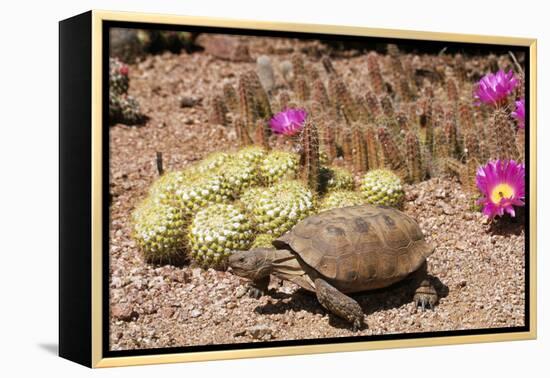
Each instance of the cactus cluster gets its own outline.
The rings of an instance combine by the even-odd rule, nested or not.
[[[128,94],[129,84],[129,79],[128,74],[129,70],[126,64],[115,58],[109,58],[109,124],[122,123],[132,125],[139,124],[143,122],[145,118],[136,99]]]
[[[401,59],[398,46],[388,45],[387,56],[371,51],[364,58],[364,66],[348,74],[338,72],[327,55],[318,62],[309,61],[300,53],[292,54],[290,61],[278,62],[273,57],[261,56],[256,60],[256,68],[226,82],[219,93],[213,93],[209,101],[210,123],[234,127],[241,149],[236,152],[216,152],[184,171],[166,173],[152,185],[148,199],[134,212],[135,237],[148,260],[168,260],[187,251],[202,266],[222,266],[225,258],[234,250],[271,246],[271,242],[313,212],[340,207],[368,204],[402,207],[404,202],[404,185],[443,175],[456,175],[467,192],[475,192],[475,173],[478,166],[489,159],[520,159],[525,130],[519,126],[522,112],[518,109],[515,122],[507,110],[505,97],[493,108],[473,105],[471,94],[474,90],[472,78],[488,67],[473,66],[459,54]],[[112,94],[129,102],[123,66],[112,63]],[[281,133],[273,121],[282,115],[290,126]],[[368,88],[353,82],[353,75],[363,74]],[[304,115],[297,124],[287,116],[292,112]],[[118,113],[133,118],[129,110],[115,104]],[[284,82],[278,84],[274,67],[281,71]]]
[[[359,67],[350,75],[340,74],[326,55],[317,63],[309,62],[304,55],[295,52],[289,60],[276,64],[274,58],[263,56],[257,60],[257,71],[260,75],[245,73],[238,80],[238,96],[233,95],[234,89],[225,86],[222,97],[235,116],[232,121],[242,145],[260,144],[267,149],[275,145],[280,149],[282,137],[273,136],[264,128],[272,108],[280,111],[290,108],[306,109],[310,115],[298,138],[288,137],[283,149],[300,152],[300,177],[312,190],[323,192],[323,166],[338,161],[359,176],[376,169],[388,169],[398,175],[404,183],[415,183],[429,178],[457,173],[450,167],[459,162],[461,170],[475,165],[473,161],[481,162],[504,156],[517,159],[522,157],[524,133],[521,128],[515,131],[514,123],[504,107],[493,111],[485,106],[474,106],[472,95],[476,85],[473,78],[479,77],[488,70],[512,65],[508,57],[474,63],[459,54],[450,54],[418,56],[401,53],[397,45],[389,45],[386,57],[377,51],[366,54],[364,67]],[[363,75],[369,83],[366,91],[358,90],[352,75]],[[274,67],[278,67],[284,79],[282,83],[272,82],[278,78],[272,74]],[[477,139],[479,147],[468,149],[467,139]],[[520,84],[514,96],[522,96]],[[423,77],[418,74],[419,66],[424,70]],[[327,162],[316,162],[326,156]]]

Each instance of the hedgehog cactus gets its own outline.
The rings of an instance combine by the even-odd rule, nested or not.
[[[316,125],[312,120],[307,120],[301,134],[301,147],[302,147],[300,159],[301,167],[301,180],[315,193],[319,191],[320,177],[319,143],[319,138]]]
[[[252,210],[252,214],[256,230],[260,233],[266,233],[278,237],[291,228],[298,222],[303,219],[311,213],[314,207],[314,195],[310,190],[299,182],[294,180],[290,180],[281,182],[261,191],[254,190],[257,188],[252,188],[253,192],[252,195],[245,192],[242,198],[249,199],[252,201],[247,207],[248,211]]]
[[[335,127],[334,123],[326,121],[322,119],[320,121],[320,131],[319,129],[321,149],[326,155],[328,163],[330,163],[336,158],[337,154],[337,148],[335,138]]]
[[[372,52],[367,55],[367,62],[368,74],[371,86],[377,95],[382,95],[384,92],[384,84],[379,65],[378,60],[378,54]]]
[[[223,87],[223,99],[228,111],[235,113],[235,114],[239,112],[239,101],[235,89],[230,83],[226,83]]]
[[[446,140],[448,147],[449,156],[453,157],[460,156],[460,149],[457,132],[457,127],[454,115],[452,112],[445,115],[446,121],[445,119],[444,129]]]
[[[220,125],[226,126],[228,124],[226,114],[228,110],[221,95],[217,95],[212,98],[210,105],[210,111],[209,120],[211,124]]]
[[[344,82],[338,77],[332,76],[329,80],[329,91],[332,103],[333,103],[337,111],[341,111],[344,116],[349,122],[353,121],[357,121],[359,117],[359,113],[357,105],[354,100]]]
[[[367,151],[364,138],[364,134],[362,128],[359,124],[352,125],[351,140],[352,151],[353,169],[355,173],[363,173],[368,169],[367,160]]]
[[[309,88],[305,77],[300,76],[295,79],[294,84],[294,90],[296,97],[299,101],[303,103],[307,101],[309,98]]]
[[[255,71],[249,71],[243,75],[247,86],[250,88],[251,93],[253,97],[254,106],[256,109],[256,113],[259,118],[263,118],[267,119],[272,117],[272,112],[270,103],[268,95],[266,91],[262,85],[260,79]]]
[[[373,170],[371,169],[376,169],[381,168],[380,149],[378,138],[377,138],[375,129],[371,126],[367,126],[365,130],[365,142],[367,154],[367,168]]]
[[[260,176],[262,181],[267,185],[271,185],[284,179],[295,179],[299,168],[299,159],[297,155],[289,152],[275,150],[269,153],[265,158],[260,166]]]
[[[250,82],[249,78],[245,75],[240,75],[242,76],[239,78],[238,87],[239,111],[246,129],[250,132],[254,127],[257,120],[260,117],[254,97],[254,91]]]
[[[422,157],[421,155],[420,144],[417,135],[413,131],[409,131],[406,136],[405,140],[408,170],[409,172],[408,176],[412,182],[419,182],[423,180],[425,176],[424,174]]]
[[[357,192],[351,191],[340,190],[329,193],[325,196],[321,202],[319,207],[321,211],[337,208],[360,205],[364,204],[366,201],[362,194]]]
[[[254,240],[254,234],[252,226],[242,210],[238,207],[230,204],[214,204],[198,212],[193,219],[189,229],[189,242],[191,255],[198,264],[204,267],[218,267],[223,266],[225,260],[234,250],[244,250],[248,249]]]
[[[241,147],[248,146],[252,144],[253,143],[246,125],[242,117],[238,116],[236,116],[233,120],[233,124],[236,134],[238,140]]]
[[[142,253],[146,261],[157,263],[173,263],[182,259],[185,255],[185,249],[187,241],[187,235],[185,227],[185,219],[181,211],[176,207],[156,202],[149,197],[136,207],[132,215],[133,231],[132,235],[138,247]]]
[[[126,94],[129,88],[128,66],[116,58],[109,58],[109,89],[110,93],[117,95]]]
[[[313,82],[312,88],[311,99],[319,103],[324,110],[328,110],[331,105],[330,106],[330,101],[325,86],[322,81],[323,80],[318,79]]]
[[[514,134],[514,127],[507,113],[503,110],[495,110],[490,127],[488,129],[489,133],[488,137],[489,144],[490,158],[495,160],[500,159],[516,159],[518,155],[517,147],[515,141],[512,137]]]
[[[260,119],[256,121],[256,126],[254,132],[254,139],[256,144],[267,150],[270,150],[269,139],[270,131],[268,121],[267,123],[264,119]]]
[[[404,198],[404,193],[401,179],[396,174],[389,170],[380,169],[370,171],[365,174],[362,180],[361,191],[367,203],[375,205],[381,205],[390,206],[398,208],[402,206]]]
[[[406,179],[408,175],[407,168],[403,157],[397,145],[392,136],[385,127],[380,127],[378,130],[378,139],[380,143],[385,167],[395,172],[400,177]]]

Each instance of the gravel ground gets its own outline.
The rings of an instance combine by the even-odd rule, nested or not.
[[[271,280],[271,296],[255,300],[245,295],[246,281],[229,273],[186,266],[153,266],[145,263],[130,236],[129,215],[156,176],[155,152],[162,151],[166,170],[181,168],[203,157],[208,153],[235,145],[235,133],[229,128],[208,125],[207,101],[212,93],[220,91],[225,81],[236,84],[240,72],[254,68],[253,63],[218,60],[202,52],[190,55],[159,54],[130,67],[131,84],[130,93],[138,99],[149,120],[143,127],[113,126],[110,131],[111,155],[110,304],[110,349],[118,350],[261,341],[469,329],[520,326],[524,325],[525,286],[524,245],[524,223],[521,217],[514,223],[506,219],[490,225],[479,212],[471,212],[471,203],[459,184],[451,179],[433,179],[406,188],[407,196],[404,210],[418,221],[428,240],[436,246],[436,251],[428,260],[429,273],[434,276],[441,299],[435,311],[419,312],[412,303],[412,290],[405,285],[354,296],[365,310],[367,327],[358,333],[353,333],[346,323],[327,314],[313,296],[292,284]],[[353,72],[353,67],[364,63],[364,55],[335,60],[335,67],[342,72]],[[282,41],[271,44],[270,50],[280,48],[280,59],[285,59],[285,48],[296,42]],[[266,46],[252,38],[251,55],[255,58]],[[181,97],[191,97],[199,101],[194,107],[180,107]],[[359,78],[355,85],[364,85]]]

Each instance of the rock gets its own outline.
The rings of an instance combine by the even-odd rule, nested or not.
[[[190,281],[189,273],[187,271],[179,269],[173,272],[170,277],[174,282],[185,283],[189,283]]]
[[[200,268],[193,268],[192,270],[192,274],[193,278],[200,278],[202,273],[202,269]]]
[[[201,99],[194,98],[189,96],[181,96],[179,102],[181,108],[192,107],[198,104],[201,100]]]
[[[219,59],[237,62],[251,62],[252,60],[247,45],[239,41],[238,37],[228,36],[230,35],[208,34],[200,34],[196,41],[197,45],[203,47],[205,52]]]
[[[174,315],[175,311],[173,307],[163,307],[159,312],[162,317],[167,319],[172,317]]]
[[[226,304],[226,308],[228,309],[232,309],[238,306],[237,305],[235,302],[229,302]]]
[[[190,317],[195,318],[196,318],[202,315],[202,313],[199,309],[195,309],[190,312]]]
[[[238,287],[235,293],[236,297],[239,298],[243,297],[248,291],[248,288],[242,285]]]
[[[268,340],[272,338],[273,338],[273,330],[269,327],[266,325],[257,325],[250,327],[246,328],[246,334],[255,339],[262,340]]]
[[[274,88],[275,84],[273,68],[269,57],[265,55],[262,55],[257,58],[257,70],[260,81],[264,89],[269,92]]]
[[[138,318],[139,314],[135,311],[133,309],[129,304],[116,304],[112,306],[111,307],[111,316],[118,320],[126,321],[130,321]]]

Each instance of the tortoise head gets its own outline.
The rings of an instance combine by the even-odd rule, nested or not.
[[[233,273],[239,276],[253,280],[256,280],[267,276],[272,272],[273,249],[265,248],[257,248],[247,251],[237,251],[230,255],[228,259],[228,266],[232,268]]]

